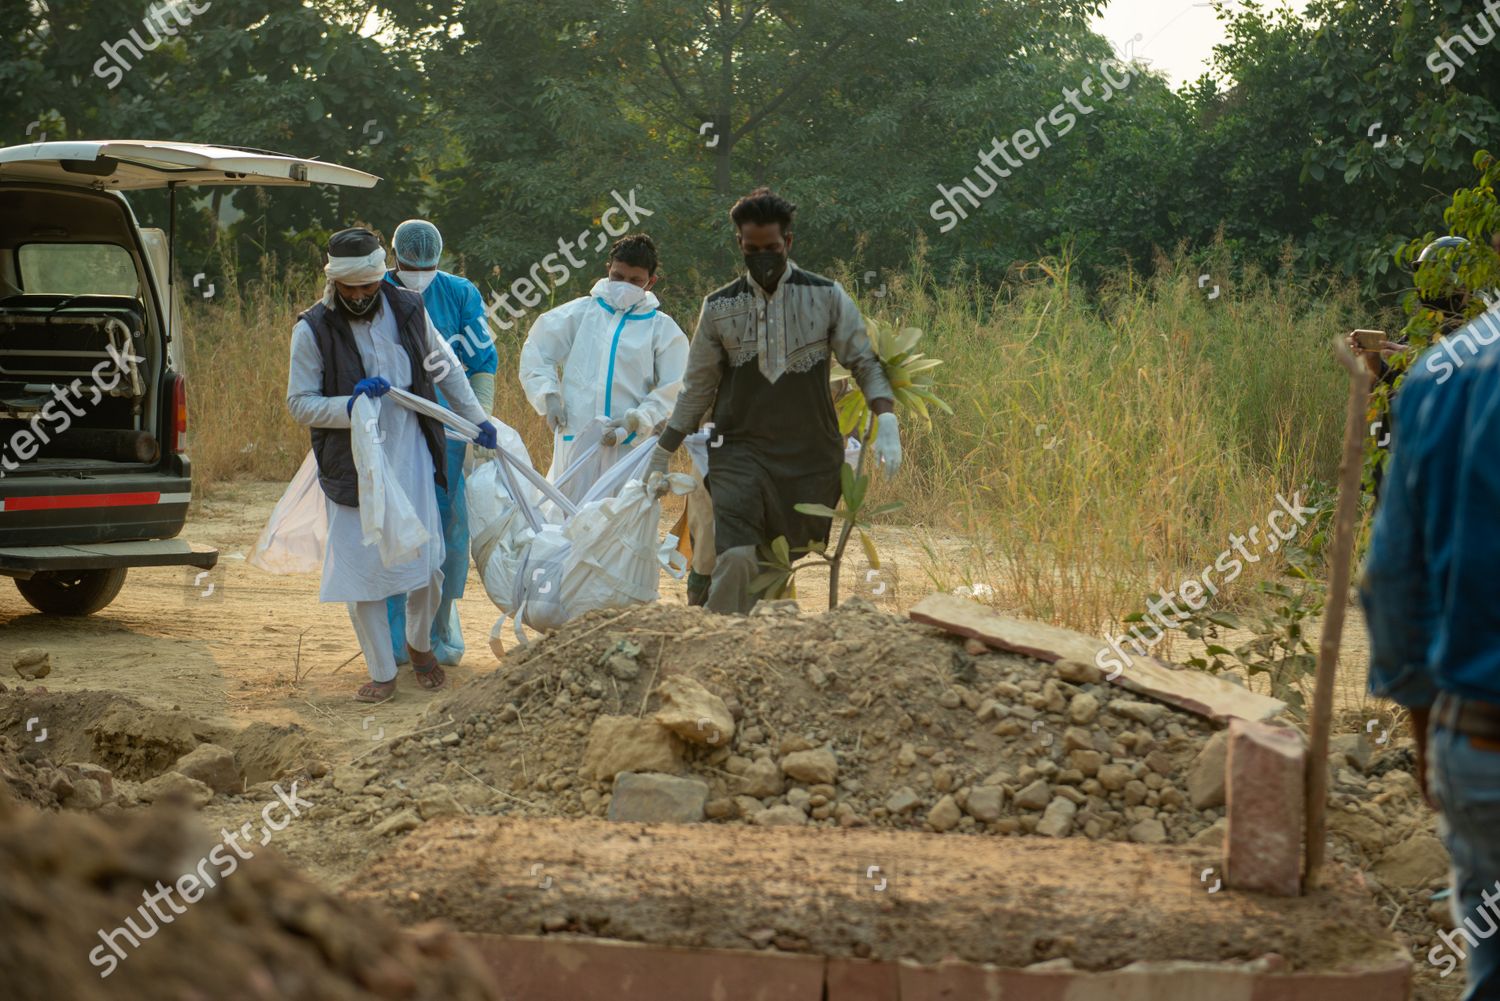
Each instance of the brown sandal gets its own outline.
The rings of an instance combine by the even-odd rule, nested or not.
[[[355,701],[363,703],[377,703],[386,701],[395,695],[397,686],[395,679],[388,682],[380,682],[370,681],[360,687],[355,696]]]
[[[433,691],[440,689],[445,685],[446,675],[432,651],[418,651],[408,646],[408,652],[418,684],[425,689]]]

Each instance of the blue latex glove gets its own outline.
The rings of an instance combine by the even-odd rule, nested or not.
[[[373,398],[377,398],[385,394],[392,388],[390,383],[382,377],[376,376],[362,379],[355,384],[353,392],[346,406],[346,413],[351,414],[354,401],[361,395],[368,395]]]
[[[498,448],[497,432],[495,427],[490,421],[479,425],[479,431],[473,441],[479,447],[493,451]]]

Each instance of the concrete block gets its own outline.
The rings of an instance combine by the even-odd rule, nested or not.
[[[1287,896],[1299,895],[1301,879],[1301,851],[1304,829],[1304,787],[1306,752],[1299,734],[1291,729],[1236,719],[1229,726],[1226,795],[1227,800],[1226,877],[1230,887]]]

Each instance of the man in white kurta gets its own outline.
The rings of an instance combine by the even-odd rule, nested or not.
[[[346,603],[372,679],[357,696],[362,701],[380,701],[394,694],[397,669],[389,634],[385,599],[395,595],[407,594],[407,640],[422,687],[436,689],[443,684],[442,672],[431,653],[431,628],[441,597],[445,551],[436,493],[434,460],[416,414],[392,401],[379,401],[378,440],[392,471],[430,536],[414,558],[394,566],[385,565],[376,546],[363,544],[359,509],[327,499],[330,524],[319,600]],[[312,327],[304,317],[293,329],[287,401],[293,418],[308,428],[350,429],[353,396],[324,396],[324,362]],[[396,317],[381,290],[363,316],[345,314],[367,381],[383,379],[389,387],[410,388],[413,383],[411,361],[399,338]],[[425,370],[452,410],[484,429],[492,430],[465,377],[463,367],[424,311],[426,340],[422,347]],[[330,256],[330,295],[380,282],[385,276],[384,252],[364,271]]]

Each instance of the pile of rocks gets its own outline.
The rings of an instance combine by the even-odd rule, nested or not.
[[[607,817],[623,821],[744,822],[760,825],[855,826],[1161,842],[1216,836],[1223,806],[1223,743],[1209,722],[1163,704],[1130,696],[1104,682],[1093,665],[1042,662],[965,645],[938,630],[890,617],[854,600],[828,615],[807,618],[776,604],[730,627],[693,609],[648,605],[598,629],[602,615],[587,617],[527,650],[434,710],[424,732],[396,738],[352,768],[334,772],[331,808],[381,834],[401,832],[444,812]]]

